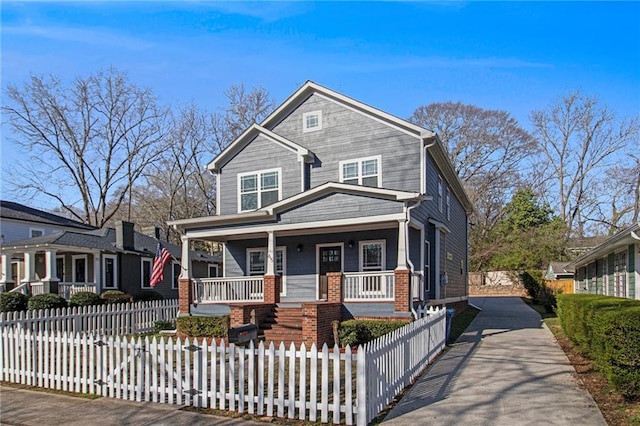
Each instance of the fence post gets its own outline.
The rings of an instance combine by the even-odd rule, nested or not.
[[[367,382],[366,353],[368,346],[366,345],[359,345],[357,356],[357,380],[356,384],[357,400],[357,416],[356,421],[358,426],[366,426],[368,422],[367,419],[367,401],[366,397],[367,391]]]

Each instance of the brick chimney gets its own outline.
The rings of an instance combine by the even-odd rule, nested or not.
[[[130,222],[122,221],[118,221],[116,224],[116,246],[121,249],[128,250],[134,250],[134,224]]]

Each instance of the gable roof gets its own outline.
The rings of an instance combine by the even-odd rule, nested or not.
[[[169,225],[177,229],[182,229],[191,226],[195,227],[213,225],[224,225],[238,223],[245,223],[265,221],[274,219],[278,213],[321,198],[331,194],[339,193],[364,196],[402,202],[407,201],[418,201],[426,198],[420,193],[362,186],[333,182],[328,182],[322,185],[292,196],[254,211],[242,213],[218,216],[212,216],[168,221]]]
[[[54,225],[82,229],[97,229],[93,226],[89,225],[51,213],[30,207],[25,205],[10,201],[0,200],[0,218],[5,219],[10,219],[27,222],[33,222],[45,225]]]
[[[227,147],[206,166],[209,170],[216,172],[235,156],[260,134],[273,142],[278,144],[295,153],[299,156],[303,158],[306,163],[313,163],[315,156],[310,150],[263,127],[255,123],[249,128]]]
[[[569,263],[566,267],[570,270],[593,261],[606,255],[613,251],[617,250],[632,244],[640,244],[640,220],[634,224],[628,227],[616,234],[608,238],[603,242],[591,250],[583,254]]]

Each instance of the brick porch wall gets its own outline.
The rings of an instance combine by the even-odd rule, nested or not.
[[[333,321],[340,321],[342,307],[341,303],[327,302],[321,302],[317,303],[303,303],[303,317],[302,321],[303,329],[303,339],[306,346],[309,347],[315,343],[319,348],[325,343],[331,347],[335,344],[333,333]]]
[[[191,284],[190,279],[186,278],[180,278],[179,281],[178,298],[179,296],[179,305],[178,314],[182,314],[184,315],[190,313],[190,306],[192,303],[192,288]]]
[[[278,275],[264,275],[264,304],[274,304],[280,302],[280,293],[281,283],[282,277]]]
[[[230,327],[234,327],[250,323],[251,321],[251,311],[255,309],[256,315],[256,319],[260,325],[273,310],[276,304],[256,303],[251,304],[236,304],[230,305],[231,310],[230,317]]]
[[[328,288],[327,301],[333,303],[342,303],[342,292],[343,272],[329,272],[326,274],[328,283],[327,286]]]

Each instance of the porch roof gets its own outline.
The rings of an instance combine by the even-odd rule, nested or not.
[[[277,214],[303,204],[312,202],[328,195],[338,193],[364,196],[368,197],[402,202],[415,201],[420,201],[431,198],[416,192],[394,190],[333,182],[327,183],[277,202],[263,208],[250,212],[228,215],[210,216],[169,221],[168,224],[181,231],[191,228],[215,227],[227,225],[256,223],[275,220]]]

